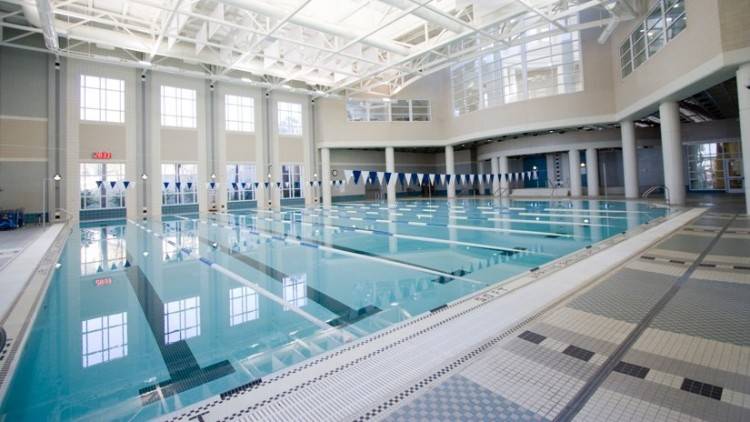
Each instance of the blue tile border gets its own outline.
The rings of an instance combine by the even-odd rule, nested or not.
[[[251,209],[257,208],[257,200],[248,200],[246,201],[231,201],[227,202],[227,210]]]
[[[98,220],[113,219],[121,219],[126,217],[126,208],[104,208],[102,209],[98,209],[80,210],[79,215],[79,219],[82,221]]]
[[[358,201],[362,201],[366,199],[365,195],[341,195],[339,196],[332,196],[332,202],[336,203],[337,202]]]
[[[199,207],[197,203],[193,204],[173,205],[162,205],[162,214],[173,214],[194,213],[199,213]]]
[[[304,204],[304,198],[282,198],[281,200],[281,204],[284,205],[299,205]]]

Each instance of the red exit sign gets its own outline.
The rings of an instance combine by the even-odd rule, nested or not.
[[[92,158],[95,159],[111,159],[112,157],[112,153],[110,152],[105,152],[101,151],[103,152],[96,152],[92,153]]]
[[[96,287],[100,287],[107,286],[112,284],[112,279],[108,277],[106,278],[100,278],[95,280],[95,285]]]

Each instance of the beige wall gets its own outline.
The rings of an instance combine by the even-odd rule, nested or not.
[[[431,122],[348,122],[345,105],[346,101],[342,99],[321,99],[317,101],[318,114],[316,124],[318,144],[322,142],[341,145],[361,143],[377,143],[382,145],[395,141],[431,141],[440,140],[445,137],[445,127],[450,111],[450,101],[445,101],[450,83],[447,72],[440,72],[424,78],[403,90],[392,99],[425,99],[431,101]]]
[[[295,137],[281,136],[278,138],[279,146],[279,163],[298,163],[302,164],[304,161],[304,146],[302,137]]]
[[[722,48],[727,51],[750,47],[750,1],[746,0],[718,0]]]
[[[166,162],[198,162],[198,131],[195,129],[169,128],[161,127],[161,153],[160,160]]]
[[[82,160],[91,160],[93,152],[112,152],[112,160],[126,160],[126,128],[124,124],[109,124],[87,123],[81,122],[79,128],[79,158]]]
[[[256,157],[255,133],[226,132],[226,162],[254,162]]]
[[[0,161],[5,160],[12,160],[16,161],[24,159],[31,160],[47,160],[47,123],[46,119],[38,118],[29,118],[2,116],[0,119]]]

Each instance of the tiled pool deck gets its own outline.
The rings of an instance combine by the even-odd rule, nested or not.
[[[750,220],[746,214],[706,213],[617,270],[481,353],[470,362],[435,384],[376,417],[393,421],[503,420],[598,421],[750,421]]]

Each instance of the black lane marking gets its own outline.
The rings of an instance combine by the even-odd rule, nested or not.
[[[231,364],[226,360],[201,368],[185,340],[182,340],[166,345],[164,329],[164,304],[149,280],[138,265],[132,265],[124,271],[128,278],[152,332],[170,376],[169,380],[158,383],[161,391],[160,395],[156,384],[145,387],[139,390],[143,405],[161,401],[161,396],[166,397],[174,395],[204,384],[235,372]],[[128,255],[128,262],[135,263],[132,257]]]
[[[354,309],[306,283],[306,292],[307,298],[327,309],[338,317],[327,322],[330,326],[339,327],[352,324],[378,313],[382,311],[379,307],[371,305],[358,309]],[[276,281],[283,284],[283,280],[290,277],[287,274],[281,271],[240,252],[234,252],[229,248],[207,239],[201,236],[199,241],[211,246],[215,243],[217,249],[231,257],[265,274]]]
[[[562,353],[564,354],[581,360],[587,362],[593,357],[595,353],[591,351],[573,345],[569,345]]]
[[[687,281],[705,258],[737,216],[736,214],[725,224],[683,274],[675,281],[671,287],[638,323],[626,338],[609,358],[575,395],[553,420],[553,422],[570,422],[575,418],[621,360],[648,327],[657,315],[676,294]]]
[[[696,394],[713,399],[720,401],[722,397],[723,392],[723,388],[719,386],[714,385],[693,380],[685,377],[681,386],[681,390]]]
[[[360,250],[338,245],[331,243],[327,243],[297,235],[298,236],[288,236],[299,241],[305,242],[310,245],[323,246],[344,252],[376,258],[390,262],[409,266],[432,272],[436,272],[441,274],[438,278],[431,281],[443,284],[456,280],[453,276],[462,276],[455,273],[462,270],[457,270],[451,273],[446,272],[417,264],[399,260]],[[274,235],[272,239],[282,241],[287,234],[283,232],[279,232],[273,229],[263,229],[253,228],[253,230],[259,233],[262,231]],[[231,223],[241,228],[245,228],[235,223]],[[508,252],[511,256],[514,252]],[[280,223],[281,221],[274,220]],[[464,272],[464,275],[468,273]]]
[[[220,399],[223,400],[232,395],[252,388],[262,382],[262,378],[258,378],[245,384],[226,391],[220,394]]]
[[[625,362],[626,361],[620,361],[615,367],[612,371],[632,376],[641,379],[645,379],[650,370],[650,368],[645,367]]]
[[[535,344],[539,344],[544,341],[547,337],[534,332],[530,331],[527,330],[517,336],[522,339],[530,342]]]

